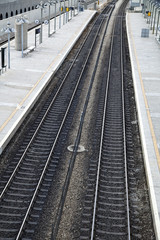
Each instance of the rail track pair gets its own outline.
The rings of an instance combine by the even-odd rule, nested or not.
[[[6,240],[17,239],[33,239],[36,227],[38,223],[53,180],[56,174],[61,155],[61,149],[67,138],[74,115],[75,110],[79,102],[81,91],[87,82],[84,81],[88,63],[95,49],[97,53],[93,68],[92,76],[89,82],[83,109],[74,145],[74,150],[69,165],[60,200],[59,206],[56,210],[56,218],[53,224],[53,229],[51,239],[56,239],[59,225],[66,196],[72,173],[80,140],[87,108],[100,59],[103,53],[103,47],[107,33],[108,25],[115,7],[116,2],[114,1],[107,6],[97,18],[72,62],[64,78],[59,80],[56,87],[45,103],[35,122],[30,128],[23,142],[14,156],[11,162],[1,175],[0,182],[0,239]],[[114,26],[111,39],[109,59],[104,65],[103,77],[100,82],[102,91],[99,100],[99,106],[97,112],[97,117],[94,142],[95,146],[95,154],[90,163],[88,178],[88,186],[84,206],[80,239],[130,239],[130,216],[128,190],[127,160],[126,145],[125,106],[123,78],[123,36],[122,32],[126,1],[116,13]]]

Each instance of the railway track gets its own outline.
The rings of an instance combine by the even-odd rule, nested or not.
[[[93,90],[92,95],[96,94],[95,101],[89,104],[88,108],[95,112],[91,115],[93,119],[87,135],[82,131],[83,123],[91,118],[89,113],[84,122],[85,108],[83,108],[82,117],[77,134],[75,145],[76,150],[81,138],[81,143],[88,148],[90,153],[86,153],[76,156],[73,153],[70,160],[71,172],[68,171],[63,193],[66,197],[66,201],[62,195],[61,202],[58,213],[60,215],[61,221],[57,216],[58,226],[54,223],[54,227],[59,228],[58,235],[54,232],[52,238],[59,240],[64,239],[64,235],[68,239],[155,239],[150,212],[146,207],[147,198],[144,198],[145,192],[141,188],[139,182],[140,178],[145,183],[145,174],[137,174],[143,167],[143,158],[141,158],[141,163],[139,166],[139,156],[143,153],[136,149],[134,139],[136,134],[133,130],[136,118],[137,120],[136,110],[132,116],[133,108],[137,108],[133,105],[134,93],[129,98],[128,94],[133,87],[131,73],[128,78],[128,68],[130,64],[127,58],[127,42],[125,32],[125,10],[126,2],[125,0],[119,11],[116,8],[110,21],[115,20],[114,29],[111,35],[112,39],[109,62],[108,59],[108,41],[101,41],[102,46],[101,51],[97,57],[97,64],[100,65],[97,69],[97,74],[93,75],[95,79],[94,87],[96,91]],[[104,31],[104,39],[110,38],[110,25],[106,32]],[[77,167],[79,170],[83,169],[85,173],[78,174]],[[83,179],[83,184],[79,183],[80,175]],[[147,214],[144,213],[144,209],[147,209]],[[73,169],[73,176],[70,175]],[[81,190],[81,197],[78,195]],[[74,209],[75,204],[79,205]],[[70,224],[66,224],[69,219]],[[74,189],[78,186],[78,190]],[[145,206],[144,208],[139,206]]]
[[[89,172],[88,186],[83,214],[80,239],[131,239],[130,222],[129,195],[128,197],[128,174],[127,163],[126,140],[125,107],[123,80],[123,37],[122,32],[123,29],[122,24],[126,2],[124,2],[118,13],[115,21],[111,44],[110,57],[106,81],[106,87],[105,98],[100,102],[101,109],[99,112],[99,118],[97,122],[97,129],[101,128],[101,136],[99,136],[100,141],[98,145],[97,154],[97,158],[92,159],[91,162]]]
[[[25,140],[19,148],[18,152],[13,157],[12,162],[1,175],[0,198],[0,239],[32,239],[34,232],[34,230],[37,224],[46,198],[58,164],[60,157],[56,150],[63,144],[70,128],[74,111],[78,103],[80,92],[84,85],[83,76],[85,72],[87,64],[94,50],[98,38],[100,38],[100,32],[103,24],[106,24],[106,19],[108,19],[113,9],[114,5],[112,4],[106,8],[99,17],[98,17],[77,54],[64,78],[59,81],[59,85],[55,91],[51,94],[35,122],[25,138]]]
[[[131,126],[130,111],[130,103],[127,96],[128,92],[123,89],[129,87],[124,80],[126,62],[123,63],[124,57],[123,28],[125,1],[119,10],[114,11],[116,2],[112,1],[94,21],[81,46],[76,47],[76,56],[71,55],[65,67],[67,71],[63,69],[50,94],[43,107],[39,106],[35,109],[40,109],[38,116],[31,126],[27,125],[28,133],[22,136],[23,140],[15,148],[15,152],[8,164],[0,174],[0,239],[6,240],[17,239],[39,239],[116,239],[141,239],[146,237],[141,237],[145,220],[143,213],[141,219],[137,213],[143,201],[143,195],[140,204],[133,198],[137,190],[136,169],[133,153]],[[86,172],[85,184],[80,186],[81,196],[71,208],[81,202],[83,207],[76,209],[81,217],[80,221],[75,217],[74,224],[81,221],[76,237],[59,233],[66,227],[61,222],[67,198],[72,202],[69,193],[72,183],[77,158],[81,156],[77,154],[80,142],[84,133],[83,128],[88,109],[93,105],[94,113],[89,116],[90,132],[90,141],[86,136],[86,146],[90,145],[90,155],[84,152],[80,162],[84,158],[81,168]],[[111,35],[111,49],[109,54],[105,44],[110,42],[109,22],[115,20],[114,29]],[[68,137],[72,141],[76,134],[73,154],[64,150],[68,145]],[[149,232],[143,234],[151,239],[155,239],[151,226]],[[70,128],[77,117],[81,115],[74,130]],[[48,208],[49,199],[52,194],[53,206]],[[50,221],[50,229],[41,232],[41,228],[47,228]],[[51,212],[51,218],[45,213],[46,209]],[[69,221],[70,216],[66,215],[65,220]],[[61,182],[61,173],[65,182]],[[67,231],[71,233],[71,225]],[[143,217],[143,223],[139,225]],[[46,225],[42,226],[45,220]],[[152,221],[150,218],[150,227]]]

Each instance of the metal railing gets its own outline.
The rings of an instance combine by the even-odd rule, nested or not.
[[[142,12],[144,16],[147,20],[147,22],[149,25],[149,27],[152,32],[152,34],[155,34],[157,40],[160,42],[160,2],[159,2],[152,0],[144,0],[142,11]]]

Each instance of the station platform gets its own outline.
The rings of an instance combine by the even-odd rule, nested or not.
[[[149,29],[149,25],[147,24],[146,20],[141,13],[132,13],[128,12],[126,16],[127,31],[128,37],[133,79],[134,85],[135,93],[138,115],[139,126],[141,135],[141,139],[144,156],[144,161],[150,197],[151,206],[153,215],[153,220],[155,229],[156,239],[160,239],[160,156],[159,152],[160,148],[160,45],[155,38],[155,35],[152,34],[152,30],[150,30],[149,37],[141,37],[141,29]]]
[[[36,101],[49,82],[52,76],[58,69],[90,21],[97,12],[93,10],[86,10],[78,13],[68,22],[63,25],[63,16],[61,16],[61,28],[59,28],[59,16],[56,20],[56,32],[48,39],[48,25],[43,25],[43,42],[34,49],[34,51],[30,52],[23,58],[21,51],[15,51],[15,40],[12,40],[10,44],[10,68],[3,72],[0,76],[0,155],[4,149]],[[35,31],[34,29],[28,32],[28,48],[35,46]],[[53,31],[54,25],[53,19],[51,22],[51,32]],[[8,45],[6,43],[3,47]]]
[[[90,21],[97,12],[93,10],[86,10],[76,15],[68,22],[59,29],[58,17],[57,22],[56,32],[48,39],[48,26],[43,26],[43,43],[37,46],[34,50],[22,58],[21,52],[15,50],[15,41],[11,40],[11,61],[10,59],[11,68],[4,72],[0,76],[0,155],[12,137],[51,79],[51,77],[58,69],[71,49],[82,33]],[[141,38],[141,28],[149,28],[141,13],[128,13],[126,17],[127,23],[127,29],[129,44],[134,84],[141,136],[142,144],[143,148],[146,173],[150,195],[154,224],[156,232],[156,237],[160,240],[160,156],[159,152],[160,148],[160,68],[160,47],[156,41],[154,36],[150,33],[149,38]],[[28,32],[28,47],[35,46],[35,30]],[[54,22],[51,21],[51,32],[53,29]],[[102,4],[108,1],[102,0]]]

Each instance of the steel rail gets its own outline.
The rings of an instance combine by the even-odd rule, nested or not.
[[[108,91],[110,78],[111,68],[112,57],[113,45],[114,35],[115,25],[115,21],[114,23],[113,32],[111,42],[110,55],[109,59],[108,72],[107,78],[106,93],[105,98],[104,111],[102,125],[101,135],[100,146],[98,162],[97,173],[96,183],[95,192],[94,202],[93,213],[92,222],[91,235],[90,239],[93,240],[94,238],[94,233],[96,217],[97,200],[98,196],[99,182],[100,175],[101,159],[103,142],[103,138],[105,125],[106,112],[106,108],[108,95]],[[123,136],[124,140],[123,142],[124,152],[125,172],[125,180],[126,196],[127,216],[127,220],[128,236],[128,240],[130,240],[131,239],[130,234],[131,236],[130,229],[130,225],[129,206],[128,187],[127,165],[126,148],[126,140],[125,121],[125,116],[124,99],[123,80],[123,46],[122,41],[123,43],[122,36],[122,17],[121,20],[121,50],[120,48],[121,55],[120,53],[121,61],[121,69],[122,89],[122,95],[123,115]]]
[[[127,161],[127,156],[126,151],[127,153],[126,146],[126,131],[125,114],[125,108],[124,91],[124,75],[123,68],[124,70],[123,61],[123,15],[121,18],[121,70],[122,86],[122,99],[123,115],[123,130],[124,146],[123,144],[124,150],[124,154],[125,170],[125,176],[126,192],[126,197],[127,213],[127,218],[128,236],[128,240],[132,239],[131,238],[130,227],[130,218],[129,201],[128,184]]]
[[[56,93],[49,106],[48,107],[48,108],[37,128],[34,133],[23,154],[20,159],[13,172],[9,179],[0,195],[0,200],[1,200],[5,192],[12,180],[16,172],[25,156],[30,146],[37,134],[39,129],[40,129],[41,126],[49,111],[51,107],[55,101],[57,96],[58,96],[59,93],[62,88],[63,85],[71,70],[83,47],[89,36],[89,35],[91,32],[95,24],[94,22],[94,24],[88,33],[83,43],[77,53],[74,59],[65,76]]]
[[[92,46],[90,50],[87,58],[84,65],[83,65],[81,73],[79,79],[77,83],[73,94],[71,99],[64,117],[60,127],[58,133],[54,142],[47,160],[44,168],[42,172],[36,188],[34,192],[28,208],[22,223],[20,229],[16,238],[16,240],[20,239],[24,226],[32,207],[39,188],[42,182],[43,178],[44,175],[50,160],[50,158],[52,154],[58,138],[62,129],[64,123],[67,115],[69,111],[71,105],[76,92],[83,73],[88,60],[89,56],[90,55],[96,40],[100,27],[99,27],[96,35],[95,36]],[[32,143],[45,118],[47,115],[47,114],[55,100],[62,87],[64,82],[67,77],[81,50],[83,46],[82,46],[76,56],[66,75],[57,92],[49,106],[46,112],[37,128],[30,141],[19,162],[13,172],[5,187],[2,192],[0,196],[0,198],[1,200],[5,192],[9,186],[19,167],[27,152],[27,151]],[[89,32],[84,42],[84,44],[89,35]]]
[[[17,236],[16,239],[17,240],[19,240],[21,236],[24,226],[30,212],[36,196],[37,196],[38,190],[41,184],[44,175],[50,160],[52,154],[57,141],[61,131],[66,118],[72,103],[80,82],[86,66],[88,62],[88,60],[94,47],[94,45],[96,41],[98,35],[101,28],[102,22],[103,24],[103,18],[101,22],[101,23],[98,28],[96,35],[95,33],[94,41],[93,41],[89,52],[84,64],[82,68],[82,70],[77,83],[71,99],[64,117],[60,127],[58,133],[54,142],[51,150],[47,160],[45,166],[41,175],[35,191],[30,203],[28,209],[24,218],[21,226]],[[62,195],[64,196],[64,192]]]
[[[113,33],[112,35],[111,44],[109,60],[108,73],[107,78],[107,82],[105,94],[105,98],[104,111],[102,123],[101,137],[100,144],[100,148],[98,161],[97,176],[96,181],[95,196],[94,200],[93,215],[92,222],[91,235],[90,239],[93,240],[94,236],[95,221],[96,217],[97,198],[98,196],[98,187],[100,174],[101,158],[102,151],[103,137],[105,124],[106,110],[107,101],[108,93],[109,80],[110,76],[111,64],[112,57],[113,43]]]
[[[63,190],[62,193],[61,198],[58,209],[56,219],[53,230],[51,239],[54,240],[56,239],[57,231],[58,231],[58,227],[60,220],[63,208],[64,202],[69,184],[75,160],[77,153],[78,147],[80,140],[83,126],[85,115],[87,108],[91,91],[94,79],[97,69],[98,63],[100,56],[104,39],[106,32],[109,20],[112,12],[114,8],[114,5],[111,5],[111,8],[109,13],[108,20],[106,23],[105,30],[102,38],[101,41],[99,49],[98,54],[95,65],[93,69],[94,69],[90,82],[89,87],[86,98],[83,110],[80,118],[80,122],[75,141],[74,146],[74,150],[70,160],[69,163],[68,171],[66,177],[65,182],[63,186]],[[93,45],[91,48],[91,52],[93,50],[94,44]],[[97,33],[96,37],[97,39],[98,31]],[[101,26],[101,24],[99,27],[100,30]],[[88,60],[88,58],[86,62],[87,64]],[[100,23],[103,24],[103,22]]]

